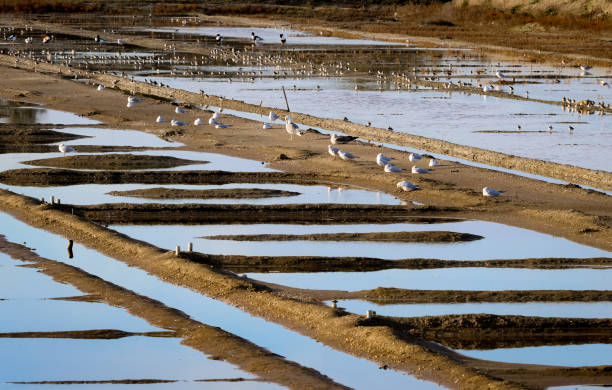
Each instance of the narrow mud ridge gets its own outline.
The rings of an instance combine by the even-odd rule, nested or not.
[[[179,382],[176,380],[152,379],[122,379],[120,380],[70,380],[48,381],[15,382],[6,382],[12,384],[37,384],[41,385],[50,384],[56,385],[65,384],[69,385],[80,384],[147,384],[168,383],[172,383]]]
[[[292,204],[270,205],[225,204],[134,204],[118,203],[87,206],[71,205],[58,205],[50,206],[100,223],[113,224],[244,224],[269,223],[306,224],[388,223],[408,223],[412,221],[420,222],[418,216],[438,215],[445,212],[453,212],[455,208],[419,207],[380,205],[322,204]]]
[[[459,314],[455,315],[397,318],[377,316],[373,318],[359,320],[359,326],[389,326],[399,338],[419,337],[440,343],[454,349],[484,349],[511,348],[531,346],[577,344],[592,343],[612,343],[612,335],[610,331],[612,325],[612,319],[554,318],[547,318],[531,316],[476,314]]]
[[[0,333],[0,338],[57,338],[80,339],[118,339],[126,337],[135,336],[162,337],[178,337],[176,332],[165,331],[155,332],[129,332],[112,329],[101,329],[97,330],[67,331],[45,332],[20,332]]]
[[[318,297],[325,299],[365,299],[380,304],[423,303],[458,303],[499,302],[612,302],[612,291],[608,290],[603,291],[599,290],[513,290],[491,291],[469,290],[414,290],[380,287],[376,289],[351,292],[326,292]]]
[[[22,169],[8,170],[0,173],[0,182],[11,185],[46,186],[87,184],[127,184],[131,183],[148,184],[220,184],[243,183],[284,183],[310,185],[327,183],[330,177],[314,173],[310,174],[275,172],[238,172],[198,170],[182,171],[155,171],[145,172],[111,171],[89,172],[64,169],[38,168]]]
[[[299,192],[288,191],[272,189],[248,188],[217,189],[195,190],[179,189],[158,187],[156,188],[131,190],[127,191],[110,191],[108,195],[133,197],[153,199],[255,199],[277,197],[287,197],[300,195]]]
[[[30,125],[19,126],[3,124],[0,124],[0,143],[4,146],[11,145],[45,144],[84,138],[88,138],[90,137],[55,131],[42,126]],[[58,146],[54,146],[56,151]]]
[[[34,160],[26,161],[23,164],[61,168],[80,169],[117,170],[170,168],[195,164],[206,164],[210,162],[206,161],[199,161],[177,158],[170,156],[137,155],[129,154],[106,154],[102,155],[76,155]]]
[[[466,233],[461,233],[446,231],[434,231],[412,232],[403,231],[405,232],[387,232],[365,233],[340,233],[318,234],[293,235],[277,234],[237,235],[222,235],[204,236],[200,238],[215,240],[252,241],[358,241],[381,242],[404,242],[437,243],[462,242],[484,239],[484,237],[477,235]]]
[[[60,153],[57,145],[37,144],[0,144],[0,153]],[[116,146],[94,145],[70,145],[73,147],[79,152],[86,153],[98,153],[121,152],[129,152],[165,149],[163,148],[138,147],[126,146]]]
[[[239,273],[280,272],[285,273],[308,272],[358,272],[375,271],[389,269],[423,269],[469,267],[512,268],[559,269],[582,267],[589,267],[598,268],[604,266],[612,266],[612,258],[547,258],[476,260],[451,260],[416,258],[412,258],[392,260],[379,258],[359,257],[292,256],[253,256],[231,255],[212,255],[192,252],[180,254],[184,257],[199,263],[209,264]]]

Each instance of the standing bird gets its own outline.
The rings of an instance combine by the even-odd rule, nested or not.
[[[270,110],[268,117],[270,120],[271,121],[273,122],[278,119],[278,115],[271,111]]]
[[[48,35],[45,35],[47,36],[43,37],[42,43],[44,44],[48,43],[51,39],[52,38]]]
[[[570,125],[568,125],[568,129],[570,132],[574,130],[574,127]]]
[[[345,144],[354,140],[358,138],[359,137],[349,136],[339,136],[333,133],[330,136],[330,140],[332,144]]]
[[[72,147],[67,145],[61,144],[60,144],[58,148],[61,153],[65,156],[65,154],[71,152],[75,152],[76,150]]]
[[[338,155],[338,151],[339,153],[340,149],[335,147],[331,145],[329,145],[328,148],[328,153],[335,159]]]
[[[339,149],[337,153],[338,155],[341,159],[346,161],[358,158],[357,156],[352,154],[348,152],[343,151]]]
[[[290,134],[291,135],[295,134],[299,136],[303,133],[299,131],[299,127],[297,124],[293,123],[291,118],[290,116],[286,116],[285,120],[286,120],[285,126],[286,132]]]
[[[100,84],[101,85],[98,85],[97,89],[98,91],[102,91],[106,88],[104,86]]]
[[[437,166],[439,165],[438,161],[432,158],[433,159],[430,159],[428,166],[431,167]]]
[[[218,33],[217,32],[215,39],[217,43],[222,43],[223,39],[223,37]]]
[[[498,79],[503,80],[505,77],[505,75],[498,70],[497,69],[495,74]]]
[[[157,124],[158,123],[160,123],[164,122],[164,118],[162,116],[158,116],[156,119]]]
[[[284,34],[281,33],[280,36],[280,41],[283,46],[286,42],[286,37],[285,39]]]
[[[119,45],[125,45],[125,42],[123,40],[119,39],[117,41],[118,46]]]
[[[553,126],[551,125],[548,126],[548,131],[551,133],[553,129]]]
[[[100,43],[103,42],[103,41],[100,36],[101,35],[96,35],[96,38],[95,36],[94,40],[96,43]]]
[[[254,34],[256,33],[252,32],[251,33],[251,39],[255,44],[257,41],[261,41],[264,39],[260,37]]]
[[[194,120],[194,125],[202,125],[203,123],[203,121],[199,118],[198,118]]]
[[[186,112],[183,108],[177,106],[175,109],[175,113],[180,114],[182,114]]]
[[[484,187],[482,191],[483,195],[483,196],[492,197],[498,196],[502,194],[504,192],[502,191],[498,191],[493,189],[487,188],[489,187]]]

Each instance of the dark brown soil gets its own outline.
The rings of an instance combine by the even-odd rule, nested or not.
[[[140,204],[118,203],[87,206],[70,205],[66,204],[49,206],[64,210],[97,222],[112,224],[241,224],[268,223],[317,224],[380,223],[408,223],[414,221],[421,223],[420,216],[439,215],[443,213],[451,214],[454,210],[434,207],[416,207],[381,205],[337,204],[299,204],[263,205],[237,204]]]
[[[43,332],[20,332],[0,333],[0,338],[59,338],[82,339],[118,339],[126,337],[135,336],[164,337],[177,337],[176,332],[142,332],[140,333],[128,332],[112,329],[101,329],[97,330],[69,331]]]
[[[0,153],[59,153],[58,147],[57,145],[37,144],[12,144],[0,144]],[[122,146],[86,145],[70,145],[80,152],[85,153],[98,153],[121,152],[128,152],[159,149],[157,148]]]
[[[177,189],[158,187],[159,188],[141,189],[126,191],[112,191],[107,194],[118,196],[123,196],[154,199],[252,199],[276,197],[281,197],[296,196],[301,193],[296,192],[270,189],[248,188],[197,190]]]
[[[76,155],[26,161],[22,164],[63,168],[82,169],[117,170],[144,169],[169,168],[194,164],[205,164],[209,161],[197,161],[177,158],[169,156],[136,155],[130,154],[105,154],[103,155]]]
[[[472,241],[484,238],[478,235],[445,231],[424,231],[422,232],[387,232],[365,233],[341,233],[319,234],[294,235],[274,234],[242,235],[223,235],[205,236],[201,238],[217,240],[252,241],[361,241],[384,242],[418,242],[435,243],[439,242],[443,243]]]
[[[51,130],[43,126],[32,125],[16,126],[12,124],[0,124],[0,143],[4,146],[11,145],[45,144],[84,138],[88,138],[88,137]],[[57,152],[57,146],[53,145],[53,146]]]

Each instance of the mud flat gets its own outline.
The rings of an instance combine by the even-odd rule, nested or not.
[[[39,166],[44,166],[61,168],[78,169],[111,170],[134,170],[164,168],[170,168],[194,164],[204,164],[208,161],[197,161],[178,158],[170,156],[135,155],[131,154],[104,154],[102,155],[77,155],[27,161],[21,162],[24,164]]]
[[[0,141],[5,147],[7,144],[14,145],[45,144],[84,138],[83,136],[48,129],[49,125],[30,125],[18,126],[11,124],[0,124]],[[54,150],[58,150],[56,146]]]
[[[200,238],[218,240],[251,241],[360,241],[383,242],[414,242],[443,243],[472,241],[484,238],[478,235],[445,231],[425,231],[423,232],[399,232],[365,233],[341,233],[319,234],[292,235],[276,234],[238,235],[223,235],[205,236]]]
[[[255,199],[275,197],[283,197],[296,196],[301,194],[297,192],[271,189],[247,188],[219,189],[201,190],[192,190],[168,188],[159,187],[157,188],[143,189],[124,191],[110,191],[108,195],[133,197],[153,199]]]

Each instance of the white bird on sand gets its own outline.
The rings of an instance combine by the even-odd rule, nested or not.
[[[156,119],[157,124],[158,123],[160,123],[164,122],[164,118],[162,116],[158,116]]]
[[[439,165],[438,161],[432,158],[432,160],[431,158],[428,164],[431,167],[437,166]]]
[[[402,172],[402,168],[397,167],[391,164],[392,163],[387,163],[384,167],[384,172],[391,173]]]
[[[339,149],[337,153],[338,155],[341,159],[346,161],[358,158],[357,156]]]
[[[401,181],[397,183],[397,187],[407,192],[420,189],[419,188],[419,186],[408,181]]]
[[[98,85],[97,89],[98,91],[102,91],[106,88],[104,86],[100,84],[101,85]]]
[[[229,127],[229,125],[221,123],[217,123],[215,126],[215,128],[219,129],[220,128],[225,128]]]
[[[214,112],[212,116],[212,118],[216,119],[220,119],[221,116],[219,112]]]
[[[263,129],[271,129],[272,127],[269,123],[265,122],[264,122],[262,126]]]
[[[335,147],[331,145],[329,145],[328,148],[328,153],[334,158],[338,156],[338,151],[339,153],[340,149]]]
[[[183,126],[187,124],[186,122],[180,121],[173,119],[171,121],[171,126]]]
[[[125,42],[123,40],[119,39],[117,41],[118,46],[119,45],[125,45]]]
[[[127,108],[130,108],[134,106],[134,102],[129,100],[128,101],[126,105]]]
[[[33,38],[29,37],[25,38],[25,43],[27,44],[31,44],[33,42]]]
[[[301,135],[298,129],[299,129],[298,125],[292,122],[292,120],[290,116],[286,116],[285,121],[286,121],[285,126],[286,132],[292,135],[294,134]]]
[[[489,187],[484,187],[482,191],[483,195],[483,196],[487,196],[492,197],[501,195],[504,192],[502,191],[498,191],[493,189],[487,188]]]
[[[498,70],[497,69],[495,74],[498,79],[503,80],[505,77],[505,75]]]
[[[186,112],[183,108],[177,106],[175,109],[175,113],[180,114],[182,114]]]
[[[414,162],[418,161],[422,159],[422,155],[421,155],[417,153],[410,153],[409,157],[409,161]]]
[[[411,170],[412,173],[415,174],[419,174],[428,173],[429,171],[429,170],[424,168],[420,168],[416,166],[413,166]]]
[[[580,69],[585,72],[591,70],[592,68],[592,66],[584,65],[585,66],[580,66]]]
[[[379,166],[383,166],[383,167],[390,162],[393,158],[383,155],[385,154],[379,153],[376,158],[376,162]]]
[[[198,126],[203,124],[203,122],[200,118],[196,118],[194,121],[194,125],[197,125]]]
[[[339,136],[334,133],[333,132],[330,136],[330,140],[332,144],[345,144],[354,140],[358,138],[359,137],[349,136]]]
[[[67,145],[61,144],[60,144],[58,148],[60,152],[64,154],[65,157],[65,154],[71,152],[75,152],[76,150],[72,147]]]
[[[273,122],[278,119],[278,115],[271,111],[270,110],[268,117],[270,120],[271,121]]]
[[[132,96],[128,96],[128,102],[130,102],[137,103],[142,101],[142,99],[137,97]]]
[[[209,119],[208,123],[211,125],[218,125],[220,122],[217,121],[214,117],[215,116],[211,116]]]

